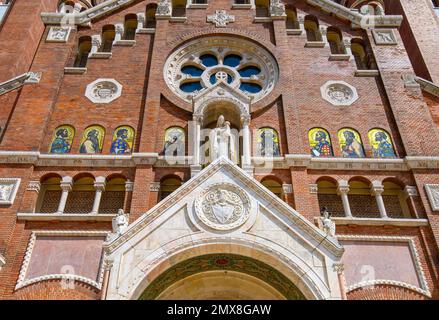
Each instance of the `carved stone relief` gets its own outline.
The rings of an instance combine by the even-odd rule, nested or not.
[[[122,92],[122,85],[114,79],[98,79],[91,83],[87,86],[85,96],[91,101],[95,103],[109,103],[120,97]]]
[[[358,98],[357,90],[352,86],[343,81],[327,81],[321,88],[321,92],[323,99],[334,105],[339,106],[345,106],[353,104]]]

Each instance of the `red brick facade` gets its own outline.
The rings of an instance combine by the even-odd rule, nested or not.
[[[340,29],[344,38],[362,38],[373,55],[380,75],[373,77],[360,77],[355,75],[357,68],[353,56],[347,61],[331,61],[329,47],[306,47],[306,32],[296,35],[287,32],[284,18],[262,23],[254,21],[255,9],[232,9],[232,0],[209,0],[207,8],[186,8],[186,22],[158,19],[153,33],[136,33],[134,46],[113,46],[110,59],[89,59],[84,74],[67,74],[63,68],[73,66],[79,37],[101,34],[103,26],[123,23],[126,15],[144,12],[151,0],[138,0],[72,29],[67,43],[46,42],[51,24],[44,24],[40,16],[41,12],[56,12],[59,0],[26,1],[15,0],[0,30],[0,82],[6,81],[28,71],[42,72],[41,81],[0,95],[0,152],[20,152],[48,154],[55,129],[62,125],[71,125],[75,130],[70,155],[79,155],[82,133],[93,124],[106,128],[101,155],[109,155],[115,129],[123,124],[135,129],[133,154],[159,154],[163,149],[166,128],[177,126],[189,131],[189,123],[192,119],[192,105],[184,101],[170,90],[163,77],[163,68],[167,57],[180,46],[193,39],[218,35],[224,35],[247,39],[265,48],[274,56],[279,66],[279,79],[272,92],[251,106],[252,154],[257,146],[255,132],[262,127],[270,127],[278,131],[281,156],[309,156],[308,131],[316,126],[326,129],[331,138],[334,157],[340,159],[321,167],[304,162],[286,163],[268,173],[255,173],[254,177],[261,182],[271,177],[281,185],[292,185],[292,192],[283,192],[282,199],[314,224],[322,203],[334,208],[334,216],[342,217],[343,207],[336,189],[331,196],[310,191],[310,187],[325,178],[335,182],[345,180],[350,183],[361,180],[370,188],[372,181],[391,182],[403,189],[407,186],[416,186],[417,194],[406,199],[411,224],[402,225],[386,222],[366,225],[354,222],[337,225],[337,234],[411,237],[415,241],[422,269],[431,294],[427,296],[413,290],[396,285],[382,284],[353,290],[347,293],[347,299],[439,299],[439,216],[431,207],[425,188],[425,184],[439,184],[438,158],[439,154],[439,98],[414,87],[405,86],[402,75],[414,74],[439,84],[439,68],[436,63],[439,46],[437,35],[439,21],[425,1],[401,0],[399,6],[390,4],[387,13],[403,15],[402,27],[393,29],[397,45],[377,45],[370,30],[351,28],[351,23],[298,0],[283,1],[296,7],[299,17],[314,15],[322,25],[335,26]],[[0,254],[7,260],[0,272],[0,299],[101,299],[101,291],[79,280],[74,290],[61,290],[58,284],[59,280],[48,280],[15,289],[32,231],[46,230],[111,230],[111,220],[101,221],[37,221],[18,218],[17,213],[34,213],[42,194],[28,187],[31,181],[43,182],[51,176],[71,177],[76,181],[87,173],[91,177],[120,178],[133,183],[132,190],[125,192],[124,209],[130,213],[130,224],[160,201],[160,191],[152,187],[173,176],[184,182],[192,178],[189,165],[161,165],[143,162],[121,162],[115,157],[112,163],[96,160],[65,162],[61,159],[45,164],[43,160],[28,161],[15,154],[9,159],[1,155],[0,178],[21,178],[14,204],[0,206]],[[437,166],[412,167],[398,163],[399,167],[390,169],[381,162],[374,166],[367,162],[361,167],[337,167],[337,163],[343,162],[341,148],[337,135],[340,128],[353,128],[361,135],[366,158],[373,159],[373,150],[368,138],[369,129],[380,128],[390,133],[398,160],[408,157],[429,157]],[[123,95],[109,104],[95,104],[85,96],[86,86],[99,78],[113,78],[123,86]],[[320,88],[326,81],[345,81],[357,89],[359,99],[349,106],[335,106],[322,99]],[[222,29],[206,22],[206,17],[223,8],[235,16],[235,22]],[[374,197],[370,195],[365,201],[355,200],[364,196],[351,194],[352,211],[372,211],[380,218]],[[389,216],[398,211],[398,204],[385,194]],[[186,155],[191,156],[191,148],[186,138]]]

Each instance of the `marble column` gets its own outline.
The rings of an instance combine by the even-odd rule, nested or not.
[[[104,193],[106,182],[106,178],[104,177],[96,177],[94,185],[95,191],[95,197],[93,205],[93,208],[90,214],[98,214],[102,196],[103,191]]]
[[[383,191],[384,193],[384,188],[380,181],[373,181],[372,184],[370,191],[371,191],[371,194],[375,196],[378,207],[380,213],[380,217],[383,218],[388,218],[386,211],[386,210],[382,196]]]
[[[244,119],[243,122],[242,126],[243,140],[243,166],[247,166],[251,165],[251,141],[249,125],[250,119]]]
[[[351,212],[348,195],[350,188],[349,190],[349,185],[347,181],[345,180],[341,180],[338,182],[337,193],[340,197],[341,197],[345,215],[348,219],[353,217]]]
[[[341,296],[342,300],[347,300],[346,283],[345,277],[344,274],[344,265],[341,263],[334,263],[333,266],[333,270],[337,273],[340,289]]]
[[[64,176],[61,181],[60,186],[62,190],[61,198],[59,204],[57,212],[57,214],[63,214],[65,209],[66,204],[69,192],[72,190],[73,183],[73,179],[68,176]]]

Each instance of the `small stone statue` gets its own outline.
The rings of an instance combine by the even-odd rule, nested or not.
[[[335,237],[336,226],[334,222],[334,221],[331,220],[331,214],[327,209],[326,207],[322,207],[321,212],[321,216],[320,218],[322,222],[322,228],[325,233],[330,236]]]
[[[112,223],[113,233],[117,235],[119,235],[123,233],[128,227],[128,218],[123,209],[119,209],[118,212],[118,214],[112,219]]]

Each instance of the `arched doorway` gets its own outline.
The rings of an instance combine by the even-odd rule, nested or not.
[[[305,300],[304,296],[300,291],[287,277],[271,266],[264,262],[249,257],[233,254],[208,254],[187,259],[169,268],[156,278],[146,289],[139,298],[143,300],[160,299],[171,300],[188,299],[193,300],[216,299],[233,300],[237,299],[262,300],[284,299],[295,300]]]

